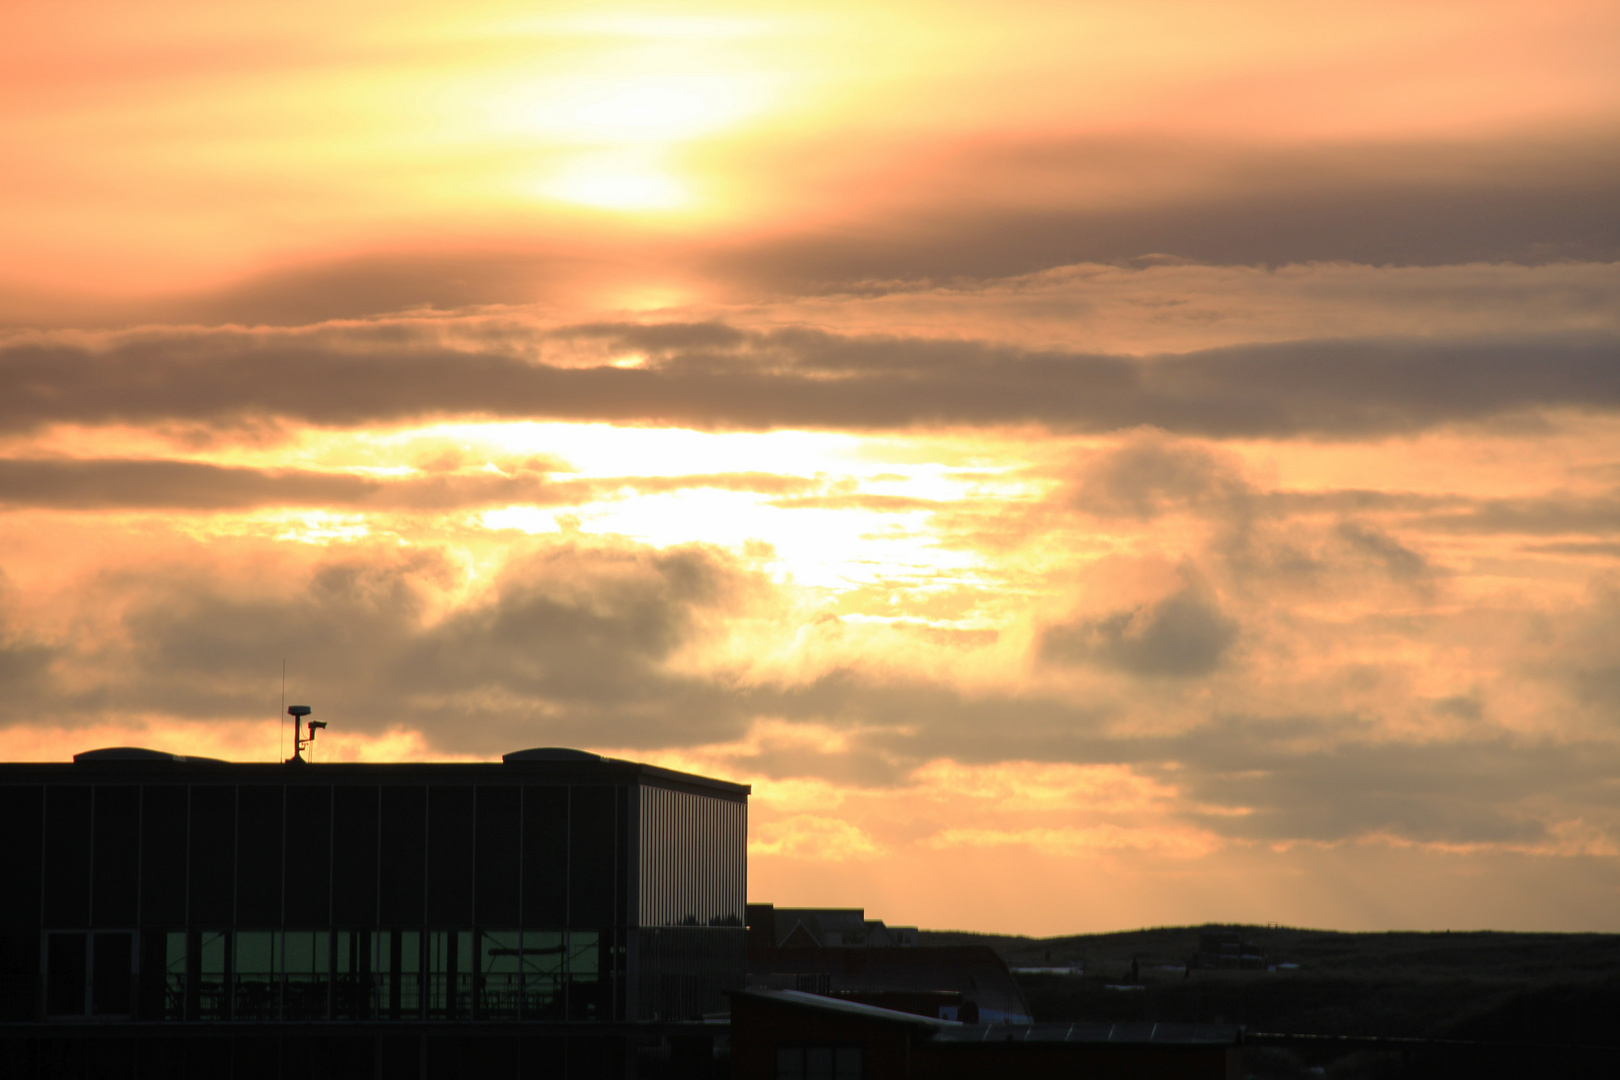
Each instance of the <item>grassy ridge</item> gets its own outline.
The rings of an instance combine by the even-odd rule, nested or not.
[[[1201,926],[1040,939],[954,932],[923,932],[922,944],[988,944],[1013,967],[1081,965],[1083,975],[1024,974],[1018,977],[1038,1021],[1105,1020],[1237,1023],[1259,1032],[1480,1040],[1494,1043],[1603,1045],[1617,1047],[1613,1054],[1538,1052],[1529,1059],[1513,1051],[1390,1050],[1362,1045],[1313,1045],[1290,1042],[1250,1048],[1247,1071],[1258,1077],[1306,1077],[1311,1066],[1324,1068],[1328,1077],[1554,1076],[1620,1076],[1620,935],[1479,932],[1349,933],[1288,928],[1244,927],[1245,938],[1263,950],[1271,963],[1299,964],[1293,970],[1181,970],[1180,965],[1197,950]],[[1133,958],[1142,990],[1127,992],[1108,988],[1129,982]]]

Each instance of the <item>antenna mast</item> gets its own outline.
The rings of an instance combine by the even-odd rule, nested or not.
[[[298,735],[298,722],[312,712],[311,707],[304,705],[295,705],[287,708],[286,713],[294,718],[295,754],[287,760],[287,764],[304,764],[305,760],[302,755],[302,750],[312,744],[318,730],[328,727],[326,722],[313,720],[307,722],[308,735],[304,738]]]

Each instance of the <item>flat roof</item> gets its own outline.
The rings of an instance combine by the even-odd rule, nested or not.
[[[232,783],[312,785],[345,784],[411,785],[416,784],[594,783],[649,785],[745,801],[751,786],[632,761],[576,752],[578,756],[512,754],[504,762],[446,763],[389,763],[229,762],[126,747],[77,754],[74,762],[0,762],[0,784],[151,783]]]

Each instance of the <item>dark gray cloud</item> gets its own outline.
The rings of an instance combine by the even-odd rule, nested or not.
[[[905,207],[863,227],[786,238],[737,249],[715,262],[717,270],[736,279],[803,291],[884,290],[889,282],[1008,276],[1079,263],[1122,263],[1153,255],[1209,264],[1275,265],[1336,261],[1382,266],[1429,266],[1479,262],[1543,263],[1568,259],[1607,261],[1620,257],[1620,139],[1605,131],[1499,142],[1353,145],[1252,149],[1130,138],[989,147],[955,164],[949,204]],[[996,191],[1085,191],[1091,181],[1143,176],[1138,197],[1122,204],[1118,196],[1039,209],[1005,205]],[[962,176],[980,177],[997,190],[963,193]],[[1185,180],[1179,187],[1155,185],[1167,176]]]
[[[1216,807],[1245,810],[1244,815],[1210,814],[1205,820],[1222,834],[1263,840],[1296,839],[1331,841],[1377,832],[1415,841],[1458,843],[1531,843],[1547,838],[1546,824],[1529,811],[1533,803],[1555,797],[1565,805],[1620,810],[1620,801],[1604,780],[1620,757],[1613,746],[1518,739],[1486,730],[1474,737],[1429,741],[1359,739],[1335,740],[1332,719],[1301,716],[1291,721],[1221,721],[1175,740],[1178,760],[1192,765],[1174,776],[1192,800]],[[1306,745],[1291,745],[1290,730]]]
[[[1077,482],[1070,502],[1077,509],[1098,516],[1124,516],[1147,520],[1171,511],[1191,509],[1231,514],[1252,500],[1255,493],[1233,465],[1202,446],[1170,439],[1156,433],[1146,433],[1091,463]]]
[[[1415,842],[1532,844],[1552,839],[1547,821],[1580,817],[1596,828],[1620,818],[1620,794],[1610,780],[1620,766],[1620,749],[1612,741],[1544,739],[1517,735],[1475,720],[1475,730],[1456,737],[1415,740],[1382,736],[1375,718],[1356,715],[1302,714],[1281,717],[1217,716],[1188,730],[1159,735],[1136,734],[1115,724],[1116,717],[1083,702],[1038,696],[964,695],[938,683],[874,682],[854,671],[841,671],[799,687],[749,695],[749,705],[771,715],[833,724],[846,731],[854,760],[837,763],[836,774],[881,784],[904,782],[907,765],[946,756],[962,762],[1043,761],[1128,765],[1185,792],[1188,819],[1223,836],[1270,842],[1307,840],[1333,843],[1379,833]],[[824,775],[821,762],[768,751],[744,760],[748,766],[776,777]]]
[[[1451,508],[1415,517],[1414,524],[1433,531],[1472,534],[1550,535],[1575,533],[1594,534],[1612,534],[1620,530],[1620,489],[1594,495],[1556,492],[1540,496],[1453,501]]]
[[[0,321],[29,326],[93,326],[186,323],[288,326],[422,310],[454,311],[503,304],[566,301],[581,282],[688,277],[696,267],[709,283],[736,296],[879,292],[922,282],[1001,277],[1068,265],[1172,258],[1214,265],[1278,265],[1309,262],[1350,262],[1373,266],[1431,266],[1486,262],[1611,261],[1620,257],[1620,139],[1613,130],[1589,129],[1474,141],[1248,146],[1135,136],[1020,142],[1001,139],[948,156],[930,154],[935,169],[913,189],[892,188],[876,217],[803,233],[789,223],[763,238],[737,242],[691,238],[676,242],[608,230],[515,235],[498,247],[476,239],[431,250],[399,250],[273,270],[212,291],[147,303],[110,304],[81,297],[0,297]]]
[[[1113,613],[1096,619],[1083,619],[1047,627],[1041,633],[1037,650],[1042,661],[1051,664],[1085,664],[1115,669],[1137,676],[1179,678],[1207,675],[1220,667],[1238,638],[1238,623],[1224,614],[1212,597],[1189,585],[1155,603]]]
[[[780,497],[806,496],[823,486],[818,480],[762,473],[578,479],[556,478],[545,461],[525,463],[508,476],[489,472],[432,474],[384,479],[363,475],[307,470],[273,470],[158,459],[0,459],[0,505],[60,509],[164,509],[225,511],[271,506],[434,511],[509,505],[576,505],[626,492],[653,493],[698,488],[757,492]],[[792,498],[782,498],[782,505],[794,505]]]
[[[667,670],[672,655],[701,636],[708,618],[746,606],[755,581],[720,552],[698,547],[655,550],[626,546],[578,546],[563,542],[518,550],[483,598],[442,619],[430,618],[435,591],[450,580],[451,568],[436,554],[371,552],[328,561],[279,590],[234,586],[207,576],[144,577],[105,582],[104,596],[128,601],[122,624],[128,651],[109,653],[97,667],[100,686],[93,691],[58,689],[55,704],[62,712],[153,711],[187,717],[250,716],[263,712],[268,672],[286,656],[295,679],[334,728],[373,732],[401,723],[420,730],[436,746],[489,753],[539,742],[678,744],[733,736],[740,731],[740,712],[720,686]]]
[[[1495,728],[1482,698],[1433,706],[1466,727],[1461,734],[1417,740],[1388,738],[1377,718],[1359,715],[1215,716],[1186,730],[1146,734],[1113,706],[1057,694],[962,691],[947,682],[845,667],[806,682],[746,682],[725,671],[704,673],[675,662],[726,620],[771,605],[769,584],[721,552],[700,546],[661,551],[636,545],[546,540],[515,547],[508,566],[472,599],[440,617],[439,599],[460,585],[460,570],[429,551],[370,548],[334,553],[312,568],[255,567],[250,580],[204,567],[106,577],[95,602],[120,614],[114,639],[45,642],[14,627],[0,634],[4,722],[73,725],[130,713],[202,719],[276,716],[281,658],[287,657],[295,691],[332,723],[331,737],[404,725],[443,751],[489,753],[543,743],[654,748],[736,741],[756,718],[829,725],[846,734],[847,752],[810,754],[767,748],[737,764],[770,776],[818,776],[868,785],[904,785],[913,767],[945,756],[963,762],[1040,761],[1128,765],[1184,790],[1190,819],[1221,834],[1257,840],[1343,840],[1374,833],[1452,843],[1536,843],[1548,837],[1546,821],[1580,816],[1596,827],[1620,812],[1619,749],[1610,742],[1532,738]],[[1164,630],[1165,654],[1132,653],[1127,630],[1092,629],[1105,657],[1122,667],[1180,674],[1218,658],[1224,617],[1191,594],[1178,594],[1141,615],[1146,625],[1180,623],[1182,638]]]
[[[1340,522],[1335,531],[1336,537],[1356,555],[1377,565],[1391,578],[1400,581],[1416,581],[1431,577],[1436,573],[1436,568],[1420,553],[1404,545],[1384,531],[1351,521]]]
[[[879,430],[944,425],[1040,424],[1062,431],[1101,432],[1144,426],[1210,437],[1366,437],[1563,408],[1605,411],[1620,407],[1620,341],[1598,335],[1464,341],[1417,339],[1322,340],[1213,349],[1146,359],[1012,348],[977,342],[841,336],[803,329],[757,333],[711,324],[563,328],[532,341],[544,350],[639,353],[642,367],[555,365],[535,360],[502,333],[484,347],[439,345],[404,324],[306,335],[223,331],[150,333],[119,338],[103,349],[60,341],[17,341],[0,349],[0,431],[23,432],[51,423],[243,426],[290,422],[334,426],[390,424],[446,417],[585,420],[731,429],[816,428]]]

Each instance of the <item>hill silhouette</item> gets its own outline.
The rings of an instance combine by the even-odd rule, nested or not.
[[[1360,1080],[1402,1077],[1620,1076],[1620,935],[1586,933],[1434,932],[1351,933],[1282,927],[1212,925],[1045,938],[944,931],[922,931],[921,944],[988,944],[1016,970],[1037,1021],[1088,1020],[1242,1023],[1251,1034],[1244,1072],[1261,1080],[1322,1076]],[[1236,930],[1262,960],[1247,969],[1186,968],[1205,933]]]

